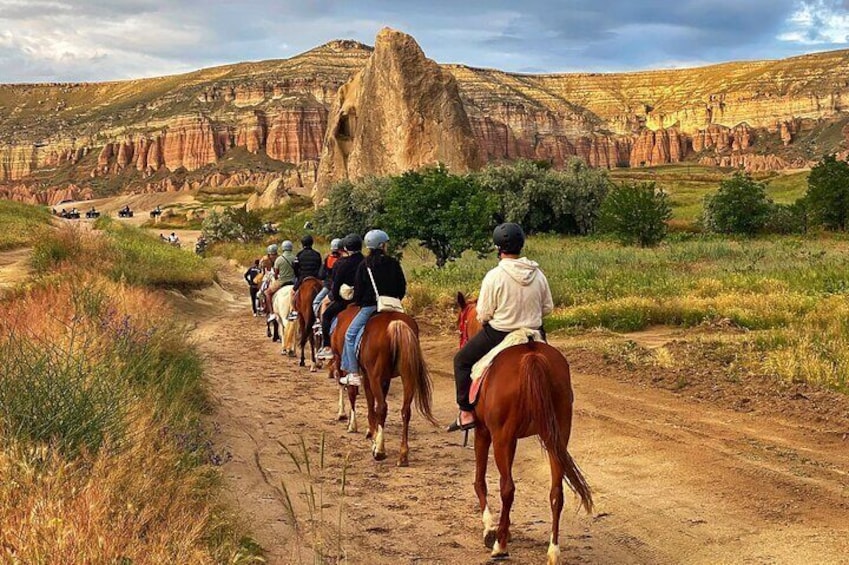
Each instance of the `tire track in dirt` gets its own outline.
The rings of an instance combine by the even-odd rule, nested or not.
[[[841,563],[849,553],[849,442],[833,429],[825,431],[803,420],[735,412],[592,374],[592,367],[573,367],[577,407],[571,449],[595,491],[597,507],[593,517],[575,513],[576,501],[568,499],[562,522],[563,563]],[[473,489],[474,451],[460,447],[461,438],[443,433],[414,414],[411,429],[411,467],[402,470],[393,466],[399,443],[398,390],[390,392],[390,413],[387,424],[387,462],[373,462],[364,434],[365,410],[360,399],[360,434],[347,434],[344,424],[335,421],[337,389],[324,373],[310,373],[279,353],[279,346],[265,339],[263,322],[252,318],[238,273],[221,272],[224,287],[240,298],[216,290],[183,310],[196,321],[195,338],[207,358],[207,373],[216,402],[217,445],[233,455],[223,468],[230,497],[247,516],[271,563],[312,563],[316,529],[307,527],[309,511],[303,491],[309,481],[322,493],[326,526],[319,530],[323,547],[340,548],[349,563],[487,563],[488,553],[481,542],[476,498]],[[517,492],[513,515],[511,554],[514,563],[544,563],[547,545],[549,470],[541,450],[533,440],[522,441],[515,466]],[[426,337],[422,345],[433,374],[435,415],[445,423],[455,414],[451,361],[456,345],[453,337]],[[311,453],[313,479],[298,469],[286,449],[299,454],[301,437]],[[342,533],[336,528],[341,478],[347,456],[348,464]],[[283,496],[283,483],[289,492],[302,536],[299,542]],[[497,507],[497,473],[491,463],[489,481],[491,506]],[[325,442],[325,470],[316,471],[322,435]]]

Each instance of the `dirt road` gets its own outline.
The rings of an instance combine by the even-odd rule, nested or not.
[[[594,488],[597,507],[593,516],[576,513],[576,502],[568,500],[561,543],[564,563],[845,563],[849,558],[849,430],[840,419],[830,430],[795,419],[741,413],[684,399],[669,392],[593,375],[590,367],[573,366],[577,408],[571,450]],[[264,324],[251,316],[237,273],[222,273],[223,289],[212,289],[184,308],[197,322],[195,337],[208,359],[208,373],[217,406],[218,446],[233,455],[224,468],[228,489],[274,563],[312,563],[316,547],[329,555],[340,550],[350,564],[449,563],[487,563],[473,488],[473,450],[460,448],[460,437],[446,434],[413,415],[410,468],[394,467],[398,446],[398,395],[390,392],[390,414],[387,429],[388,461],[374,462],[364,433],[350,434],[335,420],[337,389],[324,373],[310,373],[279,353],[279,346],[264,338]],[[536,442],[522,441],[515,466],[517,492],[513,515],[512,563],[544,563],[548,540],[548,466]],[[446,423],[455,413],[450,363],[456,344],[452,336],[429,336],[423,343],[434,380],[436,417]],[[319,499],[312,514],[323,512],[325,526],[319,529],[310,526],[309,483]],[[288,490],[301,535],[296,537],[283,486]],[[349,457],[346,496],[339,495],[345,457]],[[309,473],[300,454],[301,438],[311,456]],[[497,475],[491,465],[490,493],[497,493]],[[322,436],[325,442],[323,471],[318,467]],[[341,533],[336,527],[340,501],[343,505]],[[287,449],[297,454],[300,472]],[[491,495],[491,506],[500,508],[500,501]]]

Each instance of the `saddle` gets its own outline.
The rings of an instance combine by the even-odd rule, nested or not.
[[[469,398],[470,403],[474,404],[487,375],[488,369],[499,354],[506,349],[532,341],[541,342],[545,341],[539,331],[526,328],[522,328],[509,333],[504,340],[492,349],[473,366],[471,376],[473,380]]]

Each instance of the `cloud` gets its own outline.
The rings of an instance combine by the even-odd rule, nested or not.
[[[231,62],[288,57],[335,38],[349,38],[371,43],[377,31],[386,24],[414,35],[428,55],[435,60],[517,71],[604,71],[692,65],[728,60],[787,56],[811,49],[846,43],[849,21],[844,3],[828,0],[682,0],[672,3],[665,0],[569,0],[524,0],[519,9],[515,1],[386,0],[249,0],[245,2],[213,0],[0,0],[0,82],[119,79],[167,74]]]
[[[839,46],[849,43],[849,12],[845,2],[820,0],[802,2],[788,20],[788,30],[778,36],[778,40],[810,46],[820,46],[824,45]]]

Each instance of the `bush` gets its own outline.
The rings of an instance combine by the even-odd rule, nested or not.
[[[226,241],[239,241],[244,242],[257,241],[263,237],[262,226],[263,222],[261,216],[256,212],[248,211],[243,207],[226,208],[223,212],[211,211],[203,221],[202,228],[204,237],[211,242]]]
[[[491,234],[494,206],[491,197],[480,188],[472,176],[451,175],[443,165],[416,172],[411,171],[392,179],[391,187],[384,197],[385,210],[382,221],[397,245],[404,246],[408,240],[416,240],[435,255],[437,267],[442,267],[449,261],[459,258],[463,252],[470,249],[485,255],[491,248]]]
[[[642,247],[654,246],[662,241],[667,233],[667,222],[671,217],[671,210],[666,193],[657,190],[654,183],[629,183],[621,185],[610,192],[602,205],[601,211],[600,226],[602,230],[616,235],[623,244],[638,244]]]
[[[507,165],[491,166],[476,176],[482,187],[494,194],[497,203],[500,220],[520,223],[527,233],[546,232],[580,235],[592,233],[595,229],[602,202],[609,189],[610,183],[607,172],[600,169],[591,169],[582,160],[574,159],[563,171],[555,171],[537,162],[521,161]]]
[[[767,197],[764,184],[756,182],[747,173],[737,172],[729,179],[723,180],[717,193],[712,196],[706,196],[703,217],[704,227],[709,231],[720,233],[733,234],[754,235],[763,229],[767,222],[774,205]]]
[[[6,200],[0,200],[0,225],[2,229],[0,233],[0,251],[30,244],[38,237],[40,227],[48,225],[50,218],[49,212],[43,208]]]
[[[810,216],[813,223],[835,230],[845,231],[849,222],[849,163],[837,160],[836,155],[827,155],[811,170],[808,180],[808,189],[806,195],[806,200]]]
[[[367,177],[354,183],[350,181],[341,181],[333,186],[328,195],[328,202],[316,212],[314,222],[318,233],[328,238],[340,237],[352,232],[361,234],[381,224],[384,211],[384,196],[391,186],[393,181],[391,177]]]

